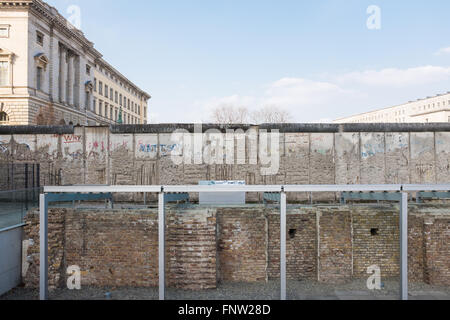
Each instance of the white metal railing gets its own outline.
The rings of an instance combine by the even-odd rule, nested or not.
[[[64,186],[44,187],[44,193],[40,197],[40,298],[44,300],[48,299],[48,202],[47,195],[55,193],[70,193],[74,194],[85,193],[159,193],[158,203],[159,235],[159,300],[165,300],[165,197],[165,193],[178,193],[183,192],[195,193],[206,192],[210,193],[219,192],[252,192],[257,193],[261,192],[280,193],[280,281],[281,285],[280,296],[281,300],[286,300],[286,244],[287,228],[286,224],[287,208],[287,193],[308,192],[401,192],[400,209],[400,275],[401,280],[400,294],[402,300],[408,300],[408,192],[433,191],[450,191],[450,184],[428,185],[414,185],[400,184],[396,185],[231,185],[219,185],[201,186],[197,185],[171,186],[160,185],[156,186],[91,186],[87,185],[81,186]]]

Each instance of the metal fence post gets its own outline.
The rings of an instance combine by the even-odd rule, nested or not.
[[[282,301],[286,300],[286,243],[287,239],[286,214],[286,194],[284,191],[281,193],[280,204],[280,217],[281,215],[280,224],[280,271],[281,289],[281,293],[280,297]]]
[[[46,194],[41,194],[40,197],[40,300],[48,300],[48,200]]]
[[[159,212],[158,216],[159,226],[158,230],[159,240],[158,242],[159,246],[159,300],[165,300],[165,195],[162,191],[159,195],[159,208],[158,212]]]
[[[401,296],[401,300],[408,300],[408,193],[402,193],[402,199],[400,205],[401,209],[400,214],[400,262],[401,280],[400,278],[401,285],[400,292]]]

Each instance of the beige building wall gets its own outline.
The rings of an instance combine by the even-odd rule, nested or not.
[[[450,92],[447,93],[415,101],[411,101],[405,104],[389,108],[374,111],[336,120],[334,123],[415,123],[437,123],[450,122]]]
[[[111,80],[107,87],[113,87],[127,98],[127,105],[123,107],[127,122],[123,123],[144,124],[147,120],[146,105],[150,95],[141,90],[106,62],[98,51],[94,48],[94,44],[84,37],[83,33],[75,28],[52,7],[40,0],[29,0],[21,1],[0,2],[0,62],[8,62],[8,82],[0,88],[0,125],[58,124],[91,125],[109,124],[115,121],[109,114],[105,117],[98,109],[97,99],[102,99],[94,89],[95,79],[103,76],[98,72],[107,66],[116,79],[120,79],[117,87]],[[128,110],[128,99],[130,99],[130,109]],[[109,82],[105,77],[103,84]]]
[[[147,100],[151,98],[149,95],[138,88],[105,61],[99,60],[95,66],[94,73],[94,104],[96,114],[106,119],[110,122],[117,122],[119,117],[119,113],[122,112],[122,124],[147,124]]]

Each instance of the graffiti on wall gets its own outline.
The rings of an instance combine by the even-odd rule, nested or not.
[[[144,153],[155,153],[159,151],[160,155],[163,156],[168,156],[175,152],[180,155],[182,148],[183,147],[179,144],[147,144],[140,141],[138,144],[138,151]]]
[[[385,149],[383,144],[379,143],[371,144],[372,143],[368,143],[363,145],[363,151],[361,154],[362,158],[365,159],[375,156],[378,154],[382,153],[383,154],[385,153]]]
[[[70,134],[72,135],[63,135],[63,142],[64,144],[81,143],[82,141],[82,137],[78,135]]]
[[[0,153],[6,153],[8,150],[7,143],[4,141],[0,141]]]

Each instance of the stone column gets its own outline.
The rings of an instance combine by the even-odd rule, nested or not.
[[[75,107],[79,109],[80,107],[80,57],[78,56],[74,56],[73,63],[73,71],[74,69],[73,76],[73,103]]]
[[[60,45],[59,64],[59,100],[62,104],[66,102],[66,70],[67,72],[66,59],[67,59],[66,54],[67,54],[66,49],[61,46]]]
[[[67,83],[66,102],[71,106],[73,106],[73,61],[74,57],[72,53],[68,52],[67,67]]]

